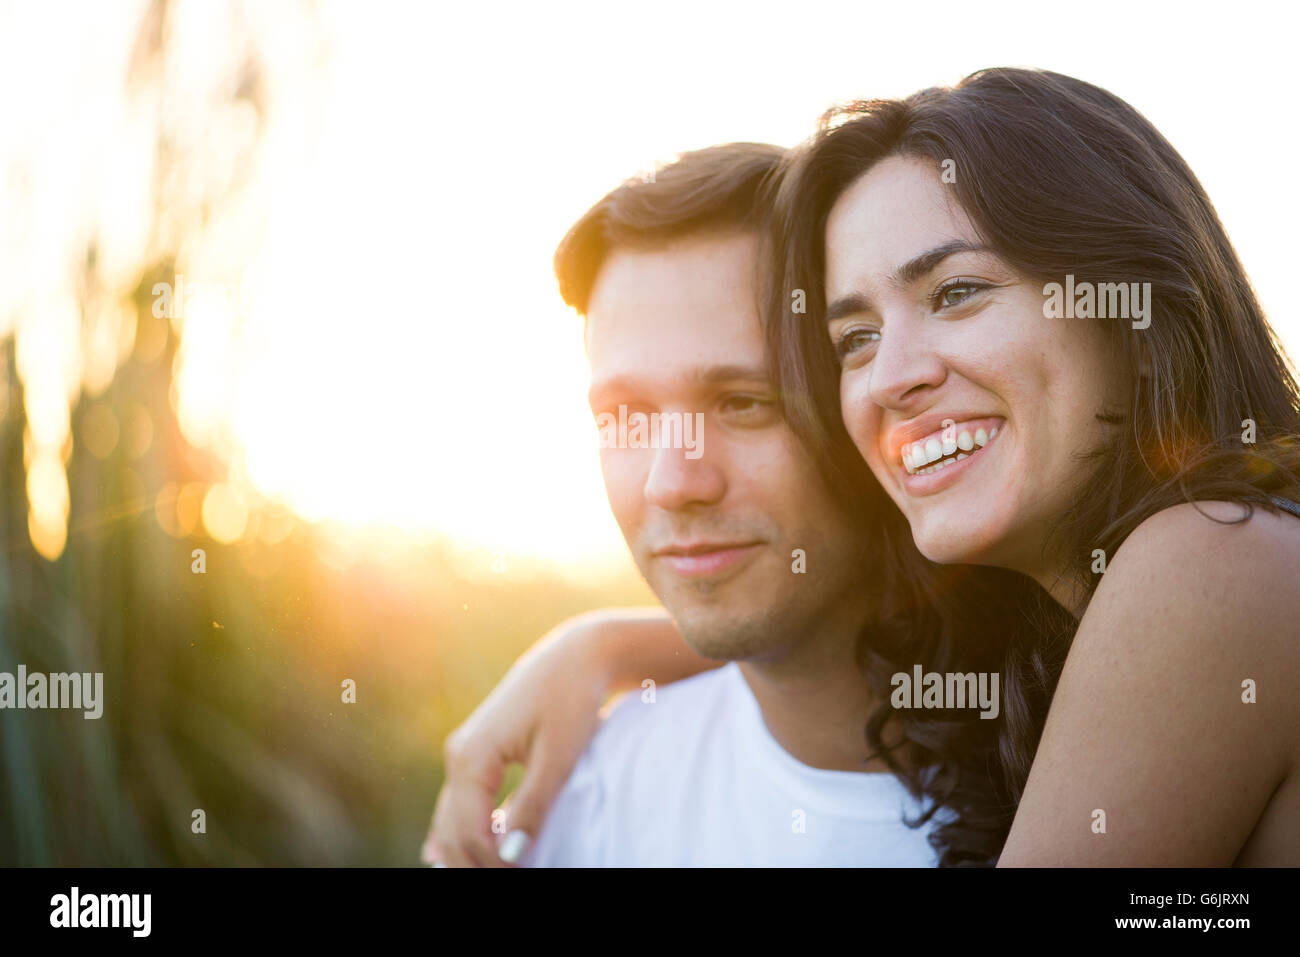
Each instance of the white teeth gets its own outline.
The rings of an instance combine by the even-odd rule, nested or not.
[[[903,446],[900,455],[904,468],[913,475],[930,474],[969,457],[975,451],[983,447],[997,435],[1000,427],[994,427],[987,431],[981,426],[973,434],[968,430],[961,431],[954,437],[934,437]]]

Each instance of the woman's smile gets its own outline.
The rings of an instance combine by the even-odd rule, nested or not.
[[[946,489],[966,475],[977,460],[985,462],[984,453],[1005,430],[1005,419],[991,419],[956,424],[951,428],[905,446],[901,455],[902,487],[910,496],[924,496]]]

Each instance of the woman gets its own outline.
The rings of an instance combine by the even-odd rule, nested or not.
[[[998,864],[1274,865],[1300,863],[1300,654],[1295,653],[1300,593],[1291,583],[1300,562],[1300,392],[1207,196],[1175,150],[1131,106],[1092,85],[1048,72],[992,69],[901,101],[872,101],[830,114],[783,184],[780,248],[785,249],[785,286],[773,294],[771,337],[792,402],[792,425],[815,441],[842,425],[907,522],[919,552],[938,564],[973,563],[1012,571],[1039,583],[1045,601],[1030,608],[1041,626],[1009,639],[1003,658],[1004,717],[997,732],[998,774],[1015,811]],[[672,653],[673,632],[664,625],[607,671],[632,676]],[[560,639],[551,659],[573,664],[616,625]],[[525,726],[554,727],[520,692],[513,695]],[[460,755],[474,739],[474,720],[448,750]],[[561,749],[575,757],[588,724]],[[803,291],[806,311],[787,309]]]

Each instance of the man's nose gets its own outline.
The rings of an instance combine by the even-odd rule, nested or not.
[[[644,488],[645,499],[650,503],[665,510],[678,510],[694,505],[716,504],[726,493],[725,475],[707,455],[690,456],[691,450],[686,448],[661,448],[649,451],[654,457]]]

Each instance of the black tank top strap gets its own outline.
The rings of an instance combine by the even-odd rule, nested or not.
[[[1300,504],[1283,497],[1274,495],[1270,495],[1270,500],[1279,508],[1295,516],[1300,519]]]

